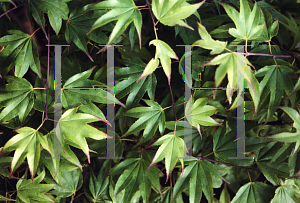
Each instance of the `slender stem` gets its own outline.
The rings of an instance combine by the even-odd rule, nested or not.
[[[40,27],[34,31],[30,36],[31,37],[39,30],[42,28]]]
[[[157,41],[158,39],[156,30],[158,29],[155,27],[156,25],[154,21],[154,20],[151,8],[150,9],[150,5],[148,1],[149,0],[146,0],[146,3],[149,9],[151,17],[153,24],[153,28],[155,33],[156,39]]]
[[[1,13],[0,18],[10,12],[23,5],[25,4],[21,4],[17,6],[11,9],[10,9],[2,14]]]
[[[186,117],[184,115],[183,117],[177,120],[178,121],[182,120],[182,119]]]
[[[47,75],[46,90],[46,115],[45,119],[48,119],[48,115],[47,113],[48,107],[47,109],[48,104],[48,100],[49,86],[49,77],[50,61],[50,26],[48,26],[48,40],[47,38],[48,44],[48,48],[47,63]]]
[[[38,131],[42,126],[46,120],[45,118],[37,129],[36,131]]]
[[[288,51],[282,47],[276,44],[275,42],[271,41],[270,40],[271,43],[277,46],[282,50],[290,55],[292,56],[290,57],[298,58],[296,59],[300,60],[300,58],[292,53]]]
[[[39,87],[35,88],[32,89],[48,89],[46,88],[42,88]]]
[[[172,104],[174,112],[175,119],[175,123],[177,120],[175,108],[176,104],[175,104],[172,91],[171,85],[169,82],[168,86],[169,85],[170,92],[172,100]]]
[[[161,110],[165,111],[164,110],[172,107],[172,105],[167,107],[166,107]]]

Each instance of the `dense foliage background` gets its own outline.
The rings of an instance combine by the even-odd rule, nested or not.
[[[199,1],[171,0],[109,0],[103,1],[79,0],[0,0],[0,147],[0,201],[11,202],[112,202],[116,203],[151,202],[225,202],[300,202],[300,179],[298,175],[300,170],[300,69],[300,2],[296,0],[269,0],[263,1],[241,0]],[[123,45],[114,48],[115,70],[115,156],[123,159],[102,159],[110,149],[106,149],[107,140],[106,123],[106,90],[73,89],[79,87],[92,88],[106,86],[107,64],[107,47],[98,45]],[[236,123],[237,91],[229,89],[237,86],[237,62],[240,58],[244,66],[245,86],[244,100],[245,122],[245,156],[254,159],[227,159],[236,156]],[[48,45],[71,45],[62,49],[62,118],[58,121],[54,120],[54,48]],[[205,88],[192,90],[192,101],[185,97],[185,55],[192,56],[192,86]],[[54,121],[62,124],[63,159],[55,159],[54,132]],[[184,143],[184,123],[185,117],[192,126],[192,143]],[[193,156],[185,156],[185,145],[191,145]],[[250,45],[238,54],[236,45]],[[185,47],[176,45],[192,45],[192,51],[185,53]],[[228,87],[225,91],[213,87]]]

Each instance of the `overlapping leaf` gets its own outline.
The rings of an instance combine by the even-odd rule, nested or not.
[[[279,203],[284,202],[295,203],[299,202],[300,195],[299,188],[293,185],[288,185],[284,184],[276,189],[275,194],[275,195],[271,201],[271,203]]]
[[[107,44],[109,44],[114,41],[113,40],[119,36],[125,31],[129,24],[133,21],[138,34],[140,47],[141,47],[141,35],[142,21],[142,17],[141,13],[138,8],[135,4],[133,0],[109,0],[101,2],[100,2],[91,8],[94,9],[113,9],[108,12],[100,17],[93,25],[90,31],[89,32],[98,28],[112,21],[118,20],[113,30],[112,31],[108,41]]]
[[[293,83],[289,75],[288,74],[292,72],[292,71],[293,70],[286,66],[280,65],[274,65],[270,66],[266,66],[257,71],[256,76],[259,77],[264,76],[263,80],[260,83],[260,88],[259,86],[261,97],[261,101],[264,101],[270,93],[270,101],[268,106],[268,110],[267,121],[272,117],[276,109],[274,107],[278,106],[280,102],[282,97],[283,91],[283,89],[288,96],[293,88]]]
[[[29,5],[28,5],[33,17],[38,24],[44,29],[45,25],[45,21],[44,14],[47,13],[51,25],[53,29],[56,32],[57,36],[62,26],[62,19],[66,20],[68,19],[69,9],[67,4],[66,1],[54,0],[35,0],[33,1],[28,1]]]
[[[240,13],[239,13],[232,7],[228,5],[224,4],[222,4],[225,10],[228,15],[233,21],[235,24],[236,28],[230,28],[228,33],[235,37],[239,41],[248,41],[257,39],[261,34],[265,25],[266,24],[260,24],[260,15],[262,15],[259,7],[257,3],[255,3],[252,12],[250,8],[247,0],[240,0]]]
[[[33,180],[39,162],[40,156],[41,146],[42,144],[42,147],[50,152],[46,137],[41,133],[34,129],[29,127],[24,127],[22,128],[15,130],[18,134],[13,137],[6,143],[2,149],[1,153],[8,152],[15,150],[15,153],[13,159],[11,163],[11,169],[10,178],[12,175],[22,162],[27,158],[27,160],[29,168],[31,175],[31,179]]]
[[[197,203],[200,202],[202,196],[202,192],[204,193],[208,201],[208,202],[212,202],[213,196],[213,185],[212,175],[216,176],[217,177],[222,178],[222,177],[214,165],[208,161],[204,160],[198,160],[197,158],[193,157],[189,157],[188,161],[189,165],[185,168],[182,176],[176,183],[174,187],[174,191],[173,196],[174,200],[186,187],[189,187],[189,202],[193,203]]]
[[[153,144],[154,146],[159,145],[160,145],[149,167],[150,168],[158,162],[165,158],[165,166],[167,174],[166,183],[168,180],[169,176],[171,172],[175,166],[179,158],[183,169],[184,167],[184,163],[183,158],[185,154],[186,147],[183,139],[177,136],[172,132],[165,135],[160,138]]]
[[[33,179],[33,181],[29,180],[26,180],[27,174],[26,172],[23,177],[18,181],[16,185],[17,193],[17,197],[23,201],[27,203],[34,202],[52,202],[51,198],[47,195],[45,194],[55,186],[54,184],[40,184],[40,182],[44,180],[45,175],[45,171],[41,172],[36,178]]]
[[[5,70],[6,74],[14,65],[15,67],[15,76],[19,77],[23,77],[27,72],[29,67],[41,78],[40,67],[40,63],[38,55],[38,51],[37,46],[32,36],[18,30],[9,30],[8,33],[11,34],[0,38],[0,46],[6,47],[0,52],[1,66]]]
[[[260,16],[260,24],[266,23],[265,24],[264,28],[261,34],[256,40],[256,41],[267,42],[271,41],[272,38],[277,35],[279,28],[279,24],[278,20],[277,20],[273,22],[273,20],[272,16],[267,9],[263,8],[260,9],[262,9],[262,13]]]
[[[6,121],[18,116],[20,121],[23,122],[24,120],[31,110],[34,104],[33,95],[33,88],[31,84],[26,79],[10,76],[9,76],[5,79],[10,83],[5,85],[5,86],[0,88],[0,95],[1,93],[0,102],[0,107],[6,107],[1,111],[0,116],[0,121]]]
[[[151,186],[155,188],[159,191],[160,189],[159,179],[157,171],[153,168],[150,168],[147,172],[147,169],[150,163],[147,160],[138,158],[130,158],[122,162],[114,168],[110,175],[114,175],[122,173],[123,174],[119,177],[115,187],[115,194],[117,194],[125,188],[124,202],[130,202],[135,192],[139,189],[144,202],[148,201],[151,191]]]
[[[217,108],[213,106],[209,105],[206,105],[208,101],[208,98],[200,98],[195,101],[196,102],[191,103],[191,100],[187,101],[187,104],[185,110],[185,115],[189,123],[197,129],[201,137],[202,137],[202,135],[200,129],[200,124],[204,126],[210,126],[221,125],[209,116],[213,115],[217,110]]]
[[[145,69],[142,74],[138,80],[138,81],[147,76],[153,73],[158,66],[158,59],[160,59],[160,64],[161,62],[164,71],[168,79],[169,84],[170,84],[171,74],[171,58],[178,59],[175,52],[173,51],[169,45],[164,42],[160,40],[153,40],[149,42],[149,46],[152,44],[157,47],[156,48],[155,58],[151,59],[145,68]]]
[[[188,17],[194,13],[205,1],[205,0],[199,3],[191,5],[183,6],[182,6],[186,0],[171,1],[167,0],[153,0],[152,3],[152,9],[153,13],[155,16],[162,24],[170,26],[175,26],[175,24],[186,27],[193,30],[193,28],[191,27],[186,23],[182,20]]]
[[[139,142],[138,144],[140,144],[146,141],[147,141],[153,137],[159,127],[160,134],[163,134],[165,127],[165,115],[163,110],[161,106],[157,103],[153,101],[149,100],[144,100],[147,104],[147,105],[151,107],[138,107],[131,109],[124,114],[125,115],[132,117],[139,118],[134,124],[130,126],[129,130],[126,132],[124,136],[134,133],[138,132],[143,129],[144,129],[143,136]]]

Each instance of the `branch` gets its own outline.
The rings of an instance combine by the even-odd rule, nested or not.
[[[25,5],[23,4],[21,4],[17,6],[11,9],[10,9],[2,14],[1,13],[0,18],[10,12],[21,6]]]

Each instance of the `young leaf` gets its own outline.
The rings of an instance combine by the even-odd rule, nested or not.
[[[19,133],[10,139],[4,146],[1,151],[1,153],[8,152],[15,150],[15,153],[13,159],[11,163],[11,170],[10,177],[25,159],[26,158],[28,159],[27,160],[31,176],[31,180],[33,180],[38,164],[40,157],[40,153],[41,149],[40,147],[42,144],[42,147],[50,152],[50,149],[46,138],[43,134],[32,128],[28,127],[22,127],[24,128],[17,129],[16,132]]]
[[[150,60],[143,73],[138,80],[138,81],[147,76],[153,73],[154,71],[157,67],[158,63],[157,59],[159,58],[162,65],[164,71],[168,79],[168,83],[170,84],[171,74],[171,58],[179,60],[178,59],[178,57],[177,57],[175,52],[173,51],[169,45],[164,42],[160,40],[152,40],[151,42],[150,40],[149,46],[152,44],[157,47],[156,48],[155,58]]]
[[[193,28],[191,27],[182,20],[188,17],[194,13],[205,1],[205,0],[199,3],[191,5],[186,6],[182,6],[185,1],[185,0],[172,1],[166,0],[153,0],[152,3],[152,9],[153,13],[155,16],[162,24],[170,26],[175,26],[175,24],[185,27],[186,27],[193,30]]]
[[[274,193],[274,188],[269,185],[261,183],[262,182],[249,182],[241,187],[231,202],[234,203],[238,203],[243,202],[247,203],[258,202],[270,202],[271,199]]]
[[[271,203],[279,203],[284,202],[295,203],[299,202],[300,193],[298,188],[293,185],[283,185],[279,187],[278,187],[275,192],[275,195],[271,201]]]
[[[9,30],[8,33],[11,34],[0,38],[0,46],[6,47],[0,52],[1,66],[7,67],[5,71],[8,72],[15,65],[15,76],[19,77],[23,77],[27,72],[29,67],[41,78],[40,67],[40,63],[38,55],[38,51],[37,46],[32,36],[18,30]]]
[[[9,76],[5,79],[10,83],[5,85],[5,86],[0,88],[0,95],[1,93],[0,102],[0,107],[6,107],[1,111],[0,116],[0,122],[3,121],[7,121],[17,116],[18,115],[20,121],[23,122],[24,120],[31,110],[34,104],[33,95],[33,88],[30,82],[23,78],[13,77],[14,76]]]
[[[262,32],[265,25],[259,23],[261,13],[259,7],[257,3],[256,2],[252,11],[251,11],[247,0],[240,0],[240,13],[239,13],[232,7],[228,5],[222,3],[223,6],[225,10],[228,15],[233,21],[235,24],[236,28],[231,28],[229,29],[229,33],[240,41],[243,40],[243,41],[247,41],[254,40],[260,36]]]
[[[37,176],[37,177],[32,180],[34,181],[28,180],[23,180],[27,177],[27,171],[26,171],[23,177],[24,179],[20,179],[17,183],[16,185],[17,193],[17,197],[23,201],[26,202],[53,202],[50,197],[45,194],[47,192],[52,189],[56,185],[52,184],[40,184],[41,181],[44,180],[45,175],[45,171],[44,171]]]
[[[44,13],[47,13],[51,25],[57,36],[62,26],[62,19],[66,20],[68,19],[69,9],[67,4],[66,1],[54,0],[36,0],[34,1],[29,1],[28,3],[29,8],[32,13],[32,15],[36,22],[44,29],[45,25]]]
[[[191,103],[191,100],[188,101],[185,110],[185,114],[187,119],[189,123],[197,129],[202,139],[202,135],[200,129],[200,124],[204,126],[210,126],[221,125],[209,116],[213,115],[217,110],[217,108],[213,106],[207,105],[208,98],[200,98],[195,101],[196,102]]]
[[[209,53],[212,54],[218,54],[222,52],[227,45],[227,42],[223,42],[218,40],[213,40],[209,33],[208,33],[206,29],[203,25],[198,22],[197,21],[198,26],[198,30],[199,34],[200,35],[202,39],[197,41],[193,43],[193,46],[199,46],[205,49],[208,49],[213,50]]]
[[[166,183],[168,180],[169,176],[171,172],[175,166],[179,158],[183,169],[184,167],[183,163],[184,164],[183,160],[184,154],[184,150],[186,150],[186,147],[183,139],[177,136],[172,132],[172,133],[167,134],[158,139],[153,145],[161,145],[157,151],[148,169],[148,170],[154,165],[158,162],[165,158],[165,165],[167,174]]]
[[[279,28],[279,24],[278,20],[277,20],[273,22],[273,20],[272,16],[267,9],[263,8],[260,9],[262,9],[262,13],[260,16],[260,24],[261,24],[265,23],[266,27],[265,25],[261,35],[254,41],[267,42],[271,41],[272,38],[277,35]]]
[[[109,44],[123,33],[131,22],[133,21],[138,34],[140,47],[141,49],[141,35],[142,21],[142,17],[141,13],[138,8],[135,4],[133,0],[109,0],[101,2],[92,7],[93,10],[98,9],[113,9],[108,12],[100,17],[93,25],[90,31],[88,32],[90,32],[112,21],[118,20],[113,30],[110,35],[109,39],[110,40],[106,43]]]
[[[139,142],[138,145],[145,142],[149,140],[153,137],[156,132],[158,127],[159,127],[160,134],[163,134],[165,127],[165,114],[163,110],[160,105],[153,101],[149,100],[143,100],[151,107],[138,107],[131,109],[124,114],[124,115],[132,117],[139,118],[134,124],[130,126],[129,130],[123,135],[125,136],[138,132],[143,129],[144,129],[143,136]]]

